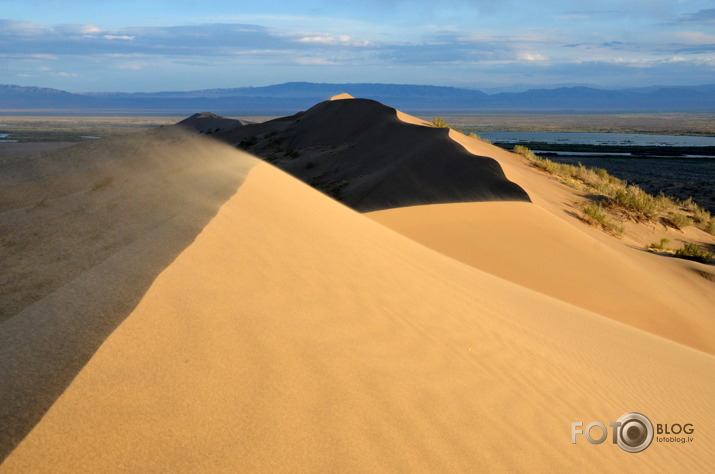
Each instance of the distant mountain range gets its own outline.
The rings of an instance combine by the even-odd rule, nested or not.
[[[478,90],[436,86],[362,83],[342,84],[293,82],[269,86],[187,91],[136,93],[103,92],[97,93],[73,93],[55,89],[12,85],[0,85],[0,112],[41,111],[48,113],[120,113],[145,114],[186,114],[207,110],[226,115],[284,114],[306,109],[334,95],[345,92],[355,97],[372,99],[406,111],[523,112],[715,112],[715,84],[698,86],[636,88],[611,90],[580,86],[487,94]]]

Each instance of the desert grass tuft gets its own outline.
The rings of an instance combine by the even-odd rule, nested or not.
[[[440,128],[450,128],[448,124],[442,119],[439,117],[435,116],[432,122],[433,127]]]
[[[625,230],[624,228],[609,219],[604,211],[603,207],[599,204],[595,204],[587,201],[580,202],[580,204],[585,216],[584,220],[585,220],[593,225],[598,225],[604,230],[614,235],[619,236],[623,234]]]
[[[679,230],[681,230],[690,225],[692,225],[693,221],[692,219],[682,214],[678,214],[673,212],[669,212],[667,220],[674,227]]]
[[[691,198],[682,201],[660,194],[656,196],[647,193],[640,188],[611,175],[604,169],[587,167],[581,164],[575,165],[559,163],[537,155],[527,147],[518,144],[512,151],[527,158],[533,166],[546,172],[560,179],[562,183],[574,189],[582,189],[598,195],[602,203],[601,212],[608,210],[615,211],[628,218],[640,222],[652,222],[660,218],[667,223],[672,223],[673,227],[680,229],[695,224],[704,231],[715,235],[715,219]]]
[[[674,255],[675,257],[685,259],[691,260],[703,263],[710,263],[713,257],[712,253],[706,250],[701,248],[697,245],[693,243],[685,243],[683,248],[677,250]]]
[[[671,241],[667,238],[661,238],[661,240],[657,243],[652,243],[646,247],[646,249],[654,251],[659,251],[666,250],[667,246],[670,242]]]
[[[473,132],[468,132],[466,135],[472,138],[474,138],[488,144],[493,144],[492,141],[489,140]]]

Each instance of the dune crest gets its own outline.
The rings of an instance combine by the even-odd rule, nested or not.
[[[349,99],[353,99],[355,98],[351,95],[347,93],[342,93],[334,96],[330,97],[330,101],[342,100]]]
[[[61,151],[21,158],[10,167],[7,161],[0,188],[2,195],[0,260],[4,266],[0,279],[0,414],[0,459],[7,455],[48,409],[103,342],[138,303],[157,275],[187,247],[223,204],[234,193],[257,160],[216,141],[205,139],[172,126],[155,131],[82,144]]]
[[[78,470],[267,471],[384,471],[563,470],[598,465],[603,469],[706,470],[715,460],[714,446],[703,441],[684,446],[654,445],[640,455],[631,455],[612,445],[570,444],[571,421],[611,420],[634,408],[660,421],[686,420],[699,428],[715,424],[709,395],[714,387],[714,358],[511,284],[427,249],[351,211],[264,163],[253,168],[244,184],[190,246],[156,280],[139,305],[97,353],[44,418],[3,464],[9,472],[44,469]]]
[[[581,213],[574,203],[585,198],[571,189],[532,167],[520,156],[480,140],[450,129],[449,137],[475,156],[489,156],[498,161],[506,176],[528,192],[532,203],[461,203],[390,209],[367,214],[373,219],[431,248],[477,268],[619,321],[711,354],[715,354],[715,328],[711,315],[715,306],[715,286],[701,274],[708,271],[708,266],[649,254],[642,250],[646,243],[659,240],[652,230],[642,229],[644,235],[653,234],[652,240],[637,242],[627,237],[621,241],[585,224],[577,216]],[[715,245],[714,238],[698,230],[695,239]],[[407,114],[401,114],[401,119],[413,124],[420,120]]]
[[[217,135],[220,139],[253,153],[353,209],[363,212],[412,205],[451,202],[494,201],[529,201],[529,196],[524,190],[506,177],[499,164],[488,156],[475,156],[449,138],[447,129],[418,127],[400,120],[395,109],[368,99],[323,101],[305,112],[259,124],[240,127]]]

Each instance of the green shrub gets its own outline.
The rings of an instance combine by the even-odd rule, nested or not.
[[[573,189],[578,190],[582,189],[582,188],[581,184],[577,181],[571,178],[567,178],[564,180],[564,184],[569,187]]]
[[[610,199],[609,204],[613,206],[619,206],[640,218],[647,220],[651,220],[658,213],[659,206],[655,198],[638,187],[633,185],[626,186],[628,187],[616,189]]]
[[[582,202],[581,206],[586,217],[585,220],[595,225],[598,224],[606,231],[616,235],[621,235],[626,230],[621,226],[608,219],[603,207],[599,204],[595,204],[587,202]]]
[[[680,258],[696,261],[703,263],[708,263],[713,259],[713,254],[710,252],[701,248],[695,244],[691,243],[685,243],[682,249],[678,249],[675,253],[675,257]]]
[[[695,202],[692,197],[688,197],[687,199],[681,202],[681,206],[687,211],[691,212],[692,213],[696,213],[699,209],[700,211],[700,206],[696,203]]]
[[[433,120],[432,125],[437,128],[450,128],[448,124],[443,120],[439,117],[435,116]]]
[[[683,207],[684,207],[692,212],[692,218],[695,223],[699,224],[700,227],[707,232],[713,234],[713,230],[715,230],[715,224],[709,211],[706,210],[694,203],[689,205],[688,201],[683,202]]]
[[[513,150],[513,152],[523,156],[533,161],[540,160],[540,158],[531,150],[527,147],[520,145],[516,145]],[[549,160],[543,160],[546,161],[551,161]]]
[[[258,143],[258,138],[255,136],[251,136],[246,138],[245,138],[236,146],[239,148],[246,150],[255,145]]]
[[[651,221],[667,213],[666,220],[679,230],[694,223],[707,232],[715,236],[715,219],[690,198],[680,202],[661,193],[657,196],[650,195],[635,185],[629,185],[624,181],[611,175],[604,169],[587,167],[582,164],[574,165],[560,163],[538,156],[530,148],[517,144],[512,151],[530,160],[531,165],[561,179],[564,184],[574,189],[586,188],[606,198],[604,201],[607,208],[615,208],[636,221]],[[601,205],[589,210],[593,215],[586,213],[590,220],[610,231],[619,233],[623,228],[609,221],[610,226],[599,221],[599,213],[604,215]]]
[[[659,243],[652,243],[648,246],[646,248],[650,250],[665,250],[666,246],[670,243],[670,240],[666,238],[662,238]]]
[[[466,135],[472,138],[474,138],[488,144],[493,144],[491,141],[476,134],[477,133],[470,132],[466,134]]]
[[[686,227],[693,223],[692,219],[682,214],[678,214],[671,212],[668,215],[668,220],[673,226],[679,230],[681,230]]]
[[[715,218],[710,218],[707,222],[703,223],[703,230],[713,235],[715,235]]]

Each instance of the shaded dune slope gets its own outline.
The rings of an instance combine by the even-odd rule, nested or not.
[[[218,142],[191,135],[174,126],[160,130],[77,145],[60,151],[1,161],[0,182],[0,262],[2,269],[0,288],[0,459],[9,453],[57,398],[104,340],[134,308],[157,275],[189,244],[239,186],[255,160]]]
[[[356,210],[366,211],[422,204],[485,201],[528,201],[529,197],[523,189],[506,178],[499,164],[490,157],[473,155],[449,138],[449,129],[427,128],[399,120],[396,110],[374,101],[363,99],[346,99],[322,102],[302,113],[264,123],[237,128],[217,136],[258,156]]]
[[[571,421],[612,420],[633,409],[648,414],[656,423],[683,419],[705,429],[715,423],[710,397],[714,387],[715,358],[620,324],[505,281],[434,252],[339,205],[264,163],[252,168],[246,181],[184,252],[156,278],[139,305],[106,342],[42,420],[2,466],[9,472],[50,469],[60,472],[86,471],[259,472],[471,472],[475,470],[526,471],[580,470],[595,465],[607,470],[705,471],[715,460],[715,450],[705,437],[687,446],[655,445],[637,456],[610,445],[570,444]]]
[[[209,112],[203,112],[192,115],[176,124],[184,128],[206,134],[210,134],[223,131],[223,132],[252,123],[241,119],[235,119],[225,118]]]

